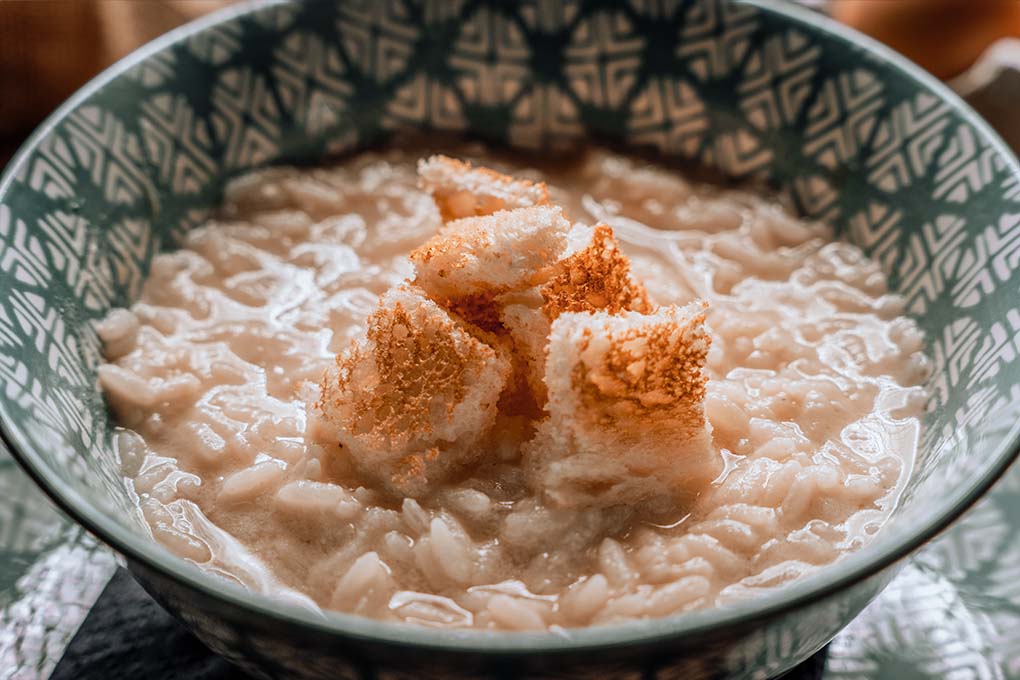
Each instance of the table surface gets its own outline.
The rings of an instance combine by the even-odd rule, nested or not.
[[[891,585],[829,645],[823,676],[829,680],[905,680],[934,678],[1020,679],[1020,467],[1015,466],[983,500],[946,533],[915,556]],[[127,643],[146,635],[165,638],[159,650],[187,667],[189,677],[228,678],[242,676],[203,650],[138,590],[133,590],[112,554],[55,510],[4,451],[0,455],[0,680],[46,680],[50,678],[87,678],[103,659],[88,632],[95,629],[91,618],[80,638],[67,647],[108,583],[136,605],[114,620],[101,599],[95,613],[100,628],[116,625],[138,632]],[[1017,150],[1020,145],[1020,121],[1014,114],[1020,104],[1020,45],[1002,47],[996,57],[1005,65],[1000,70],[986,69],[982,82],[959,81],[969,100]],[[178,675],[183,668],[161,666],[162,670],[144,669],[150,680]]]

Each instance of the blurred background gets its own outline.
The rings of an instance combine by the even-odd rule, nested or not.
[[[0,167],[4,166],[21,142],[43,118],[86,81],[131,50],[182,24],[237,0],[0,0]],[[803,0],[804,3],[868,34],[906,55],[957,90],[996,126],[1015,150],[1020,149],[1020,34],[1020,0]]]
[[[182,24],[230,4],[233,0],[0,0],[0,169],[4,166],[18,146],[36,125],[78,88],[105,68],[141,45]]]

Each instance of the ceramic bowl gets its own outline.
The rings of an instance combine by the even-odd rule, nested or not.
[[[88,84],[39,128],[8,168],[0,186],[0,415],[4,442],[44,490],[69,514],[122,554],[145,587],[215,650],[261,676],[314,678],[531,677],[579,678],[766,677],[785,671],[824,645],[889,581],[902,560],[971,505],[1007,467],[1018,451],[1020,282],[1020,167],[995,134],[947,89],[890,51],[807,10],[764,0],[651,2],[545,1],[512,6],[495,0],[351,2],[254,3],[191,24],[139,50]],[[803,215],[825,220],[880,262],[924,331],[935,368],[916,470],[891,521],[866,548],[811,576],[756,599],[676,617],[552,634],[440,631],[391,625],[336,613],[309,614],[218,580],[153,543],[138,523],[118,472],[108,413],[95,382],[100,356],[94,321],[137,296],[152,255],[209,214],[228,179],[252,168],[278,162],[314,163],[325,156],[371,145],[407,129],[464,133],[547,153],[558,146],[596,138],[707,166],[731,177],[765,182],[789,198]]]

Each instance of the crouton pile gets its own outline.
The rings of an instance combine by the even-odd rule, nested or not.
[[[720,472],[703,408],[707,378],[703,369],[711,340],[705,330],[706,302],[655,308],[609,227],[573,224],[559,207],[550,204],[546,185],[517,179],[441,155],[419,162],[420,185],[433,196],[444,224],[435,236],[410,254],[416,276],[383,296],[368,321],[366,334],[343,350],[323,380],[318,408],[360,473],[397,497],[421,497],[483,461],[507,416],[530,422],[521,457],[529,486],[552,505],[566,507],[606,506],[694,496]]]

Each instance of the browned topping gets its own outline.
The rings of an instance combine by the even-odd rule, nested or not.
[[[500,319],[499,308],[495,301],[496,294],[490,293],[479,293],[456,298],[449,298],[435,301],[441,306],[481,329],[490,333],[502,334],[505,330]]]
[[[497,261],[504,256],[499,253],[489,253],[491,244],[488,234],[478,232],[462,233],[450,230],[444,230],[410,253],[409,259],[418,266],[427,265],[437,258],[448,256],[445,266],[429,271],[429,280],[423,282],[421,273],[415,280],[415,284],[424,285],[431,298],[442,307],[487,330],[491,331],[499,328],[498,310],[494,306],[494,298],[505,291],[505,286],[491,285],[482,290],[473,292],[460,289],[456,295],[443,295],[446,290],[456,288],[451,282],[443,286],[442,281],[450,279],[469,264],[468,253],[482,251]]]
[[[409,258],[414,262],[426,264],[439,256],[452,255],[455,262],[463,266],[466,260],[466,253],[468,249],[484,249],[491,246],[491,241],[485,233],[476,232],[466,235],[451,229],[444,229],[409,254]],[[450,272],[440,270],[437,275],[447,277]]]
[[[589,349],[593,339],[601,345],[597,362],[590,364],[582,358],[573,369],[572,385],[587,413],[595,416],[604,426],[622,420],[625,428],[640,427],[664,421],[676,432],[697,432],[705,427],[703,405],[708,377],[703,371],[710,345],[710,338],[705,329],[707,303],[697,315],[683,321],[670,320],[623,329],[612,333],[606,338],[594,339],[592,329],[585,329],[578,355],[587,359],[592,354]]]
[[[471,216],[487,215],[505,209],[548,204],[548,191],[545,184],[514,178],[484,167],[474,167],[471,163],[443,156],[434,156],[418,166],[422,184],[432,194],[444,222]]]
[[[437,461],[440,456],[440,449],[433,447],[421,454],[412,454],[404,457],[397,464],[393,481],[395,487],[403,489],[414,488],[428,483],[429,464]]]
[[[605,311],[612,314],[628,311],[650,312],[651,308],[644,286],[630,277],[630,261],[621,251],[611,228],[604,225],[597,225],[589,245],[560,262],[560,272],[540,289],[546,304],[543,308],[547,317],[552,320],[564,312]]]
[[[496,298],[509,292],[526,289],[547,278],[564,249],[569,225],[558,208],[547,206],[506,210],[490,215],[460,219],[447,225],[435,236],[409,254],[416,271],[414,282],[442,307],[489,331],[502,331],[499,321],[501,304]]]
[[[463,464],[475,455],[479,429],[495,417],[495,408],[509,372],[509,366],[485,332],[458,321],[412,288],[404,286],[386,294],[369,320],[365,338],[355,342],[337,357],[336,369],[325,374],[318,409],[339,428],[341,441],[362,470],[403,494],[412,495],[423,492],[434,477]],[[471,419],[477,426],[463,425],[463,418]]]
[[[369,317],[367,338],[371,344],[372,362],[377,373],[377,384],[373,386],[352,384],[357,365],[367,359],[364,346],[355,346],[354,351],[337,356],[337,384],[324,386],[322,399],[353,399],[354,431],[364,435],[384,438],[389,441],[406,439],[411,432],[431,432],[433,424],[428,402],[438,398],[446,403],[448,412],[464,397],[464,373],[470,367],[494,354],[488,346],[458,342],[453,336],[457,329],[452,321],[441,322],[422,328],[420,320],[414,321],[400,302],[390,308],[380,308]]]
[[[703,371],[710,345],[705,325],[707,304],[684,307],[664,307],[651,314],[629,312],[613,315],[603,312],[562,313],[552,324],[545,378],[549,393],[547,418],[538,425],[536,437],[524,447],[524,461],[529,484],[556,506],[606,506],[650,501],[689,502],[721,470],[702,407],[708,378]]]

